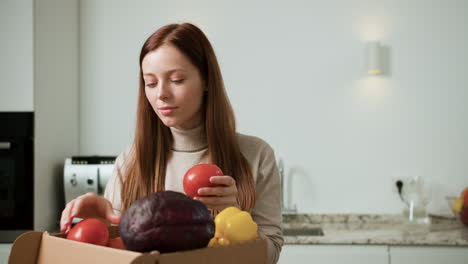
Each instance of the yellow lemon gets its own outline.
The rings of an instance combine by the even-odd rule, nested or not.
[[[223,234],[226,227],[226,220],[230,218],[232,216],[242,211],[236,207],[228,207],[223,210],[216,216],[214,221],[215,223],[215,237],[217,238],[221,238]]]

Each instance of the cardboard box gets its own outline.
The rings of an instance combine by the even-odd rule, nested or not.
[[[267,254],[266,251],[266,240],[260,239],[242,244],[222,247],[206,248],[161,254],[157,251],[142,253],[94,245],[65,239],[65,234],[50,234],[47,232],[28,232],[18,237],[15,241],[11,249],[9,260],[8,264],[76,264],[80,263],[121,264],[180,264],[184,263],[199,264],[259,264],[266,263]],[[118,235],[114,226],[109,229],[111,238]]]

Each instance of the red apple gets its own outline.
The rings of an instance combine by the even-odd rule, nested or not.
[[[198,195],[198,189],[204,187],[214,187],[219,186],[211,183],[210,180],[211,176],[223,176],[224,174],[218,166],[211,164],[198,164],[193,167],[186,172],[184,176],[183,182],[183,186],[185,193],[189,196],[193,198],[201,195]]]

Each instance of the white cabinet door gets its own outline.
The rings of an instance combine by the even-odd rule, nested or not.
[[[390,254],[391,264],[412,264],[416,263],[433,264],[468,264],[468,247],[415,247],[407,246],[395,247],[391,246],[390,249]]]
[[[388,264],[388,251],[387,246],[375,246],[341,245],[284,245],[279,260],[278,264],[300,264],[304,263],[337,264],[367,264],[365,263],[374,264]]]
[[[10,252],[12,244],[8,243],[0,243],[0,264],[6,264],[8,263],[8,259]]]

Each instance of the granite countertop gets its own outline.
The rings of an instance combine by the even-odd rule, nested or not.
[[[468,227],[464,226],[454,218],[438,217],[431,217],[431,224],[413,224],[409,223],[400,215],[372,215],[350,214],[320,214],[308,215],[301,214],[297,215],[287,215],[283,216],[283,230],[292,229],[322,228],[324,236],[284,236],[284,240],[285,244],[345,244],[368,245],[401,245],[424,246],[468,246]]]

